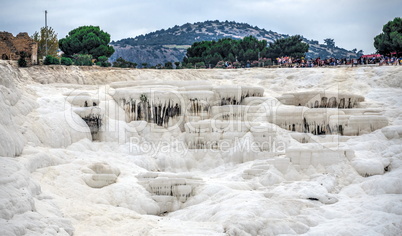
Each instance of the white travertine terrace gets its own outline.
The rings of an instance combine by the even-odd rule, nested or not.
[[[116,182],[118,177],[120,174],[120,170],[117,168],[113,167],[106,163],[93,163],[87,167],[82,169],[83,174],[83,178],[86,184],[91,187],[94,188],[101,188],[107,186]]]
[[[392,66],[317,68],[294,68],[218,70],[146,70],[67,66],[60,65],[19,68],[10,62],[0,60],[0,235],[247,235],[329,235],[335,232],[340,235],[399,235],[401,231],[402,161],[402,67]],[[343,93],[313,92],[327,89],[334,92],[338,88]]]
[[[279,101],[286,105],[305,106],[311,108],[341,108],[339,109],[347,108],[349,109],[357,106],[359,102],[363,102],[364,98],[363,96],[347,93],[340,92],[338,91],[334,92],[326,91],[322,92],[318,91],[305,91],[307,92],[290,93],[286,93],[279,97],[278,98]]]
[[[159,214],[170,212],[180,209],[182,204],[186,202],[188,198],[194,196],[195,188],[196,188],[203,184],[203,180],[188,174],[173,174],[165,173],[149,172],[138,175],[139,183],[145,187],[148,191],[154,195],[153,198],[158,204],[160,208]]]

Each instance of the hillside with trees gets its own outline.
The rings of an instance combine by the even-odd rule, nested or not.
[[[227,38],[221,39],[217,41],[213,40],[209,41],[196,42],[188,49],[183,61],[187,68],[194,65],[200,67],[215,67],[219,62],[223,61],[231,63],[237,63],[237,66],[248,66],[255,61],[260,61],[266,58],[274,58],[288,56],[299,58],[305,57],[305,55],[308,51],[308,44],[302,42],[302,37],[297,35],[290,37],[276,40],[267,47],[267,40],[259,40],[251,35],[238,40]]]
[[[187,48],[196,42],[209,41],[217,41],[224,38],[229,38],[234,40],[238,40],[251,35],[259,40],[264,40],[268,43],[273,43],[276,39],[289,38],[290,36],[285,34],[281,34],[244,23],[240,23],[232,21],[221,22],[222,21],[209,21],[193,23],[189,23],[179,26],[177,25],[171,28],[160,30],[132,38],[123,39],[116,41],[112,41],[111,44],[114,48],[115,52],[109,59],[114,62],[117,58],[121,57],[128,61],[134,62],[140,65],[144,63],[151,65],[163,64],[167,62],[175,62],[182,61],[187,52]],[[327,58],[333,57],[342,58],[350,58],[359,57],[363,52],[356,49],[351,51],[335,46],[335,41],[328,39],[324,45],[315,40],[311,40],[301,37],[303,42],[309,44],[309,50],[305,56],[309,58],[318,58],[316,57]]]
[[[261,40],[273,41],[279,38],[285,37],[289,35],[283,35],[243,23],[238,23],[233,21],[229,22],[230,21],[221,22],[216,20],[212,21],[198,22],[193,24],[187,23],[181,26],[177,25],[171,28],[158,30],[145,35],[141,35],[134,38],[123,39],[116,42],[112,42],[112,45],[117,45],[122,46],[126,45],[135,46],[146,45],[150,46],[161,45],[191,45],[195,42],[218,40],[224,38],[240,39],[246,36],[253,36]]]

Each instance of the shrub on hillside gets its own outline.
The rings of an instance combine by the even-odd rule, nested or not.
[[[112,65],[110,64],[112,63],[108,62],[108,58],[105,56],[101,56],[98,58],[98,62],[95,64],[102,67],[109,67]]]
[[[61,59],[61,64],[64,65],[69,66],[73,64],[73,62],[71,58],[63,57]]]
[[[27,62],[25,58],[29,56],[28,55],[25,51],[22,51],[19,53],[20,57],[18,60],[18,63],[19,67],[27,67]]]
[[[128,68],[136,68],[138,64],[136,63],[135,63],[128,61],[125,60],[121,57],[120,57],[114,62],[113,63],[113,67]]]
[[[21,67],[26,67],[28,66],[28,62],[24,59],[31,56],[32,55],[24,51],[22,51],[18,53],[20,56],[20,58],[18,60],[18,66]]]
[[[183,67],[189,69],[193,69],[194,67],[192,63],[190,62],[188,63],[183,63]]]
[[[45,65],[47,65],[60,64],[60,60],[57,58],[50,55],[48,55],[45,57],[44,64]]]
[[[18,62],[19,67],[27,67],[27,63],[25,59],[26,58],[20,58],[19,57]]]
[[[196,64],[195,62],[195,67],[198,69],[205,69],[206,67],[205,63],[203,62],[197,62]]]
[[[99,61],[95,64],[102,67],[110,67],[113,65],[111,63],[106,61],[107,62],[99,62]]]
[[[92,60],[92,55],[84,54],[77,54],[79,55],[74,55],[74,64],[80,66],[91,66],[93,65]]]
[[[173,69],[173,63],[171,62],[166,62],[164,66],[165,69]]]

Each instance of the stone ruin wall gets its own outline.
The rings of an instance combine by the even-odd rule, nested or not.
[[[20,33],[14,37],[11,33],[5,32],[0,32],[0,59],[5,60],[17,60],[20,58],[19,53],[20,51],[24,51],[28,53],[31,58],[30,60],[27,58],[28,65],[32,65],[37,64],[38,60],[37,59],[37,55],[38,47],[37,43],[32,40],[26,32]]]

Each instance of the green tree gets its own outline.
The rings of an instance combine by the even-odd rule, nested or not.
[[[198,69],[205,69],[206,67],[205,63],[203,62],[199,62],[195,64],[195,67]]]
[[[108,44],[110,43],[110,35],[102,30],[97,26],[81,26],[69,32],[67,36],[59,41],[60,49],[64,52],[66,56],[71,57],[75,54],[85,54],[92,55],[93,59],[97,59],[101,56],[110,57],[114,52],[114,48]]]
[[[20,53],[19,51],[20,58],[18,59],[18,63],[19,67],[27,67],[27,62],[25,58],[30,56],[27,52],[23,51],[21,51]]]
[[[233,62],[237,60],[244,64],[251,60],[257,60],[259,55],[263,57],[266,53],[267,47],[266,49],[267,43],[265,40],[259,40],[252,36],[247,36],[240,40],[237,40],[229,38],[224,38],[217,41],[206,41],[198,42],[194,43],[191,47],[187,49],[187,53],[183,60],[184,65],[189,63],[194,64],[202,62],[209,68],[209,65],[214,66],[220,61],[226,61]]]
[[[307,43],[302,42],[302,38],[300,35],[297,35],[286,38],[279,39],[272,43],[269,43],[269,47],[267,48],[266,57],[271,58],[275,58],[284,56],[288,56],[292,57],[297,58],[305,57],[305,53],[308,52],[309,46]]]
[[[62,56],[60,61],[62,65],[64,65],[69,66],[73,64],[73,62],[71,58],[63,57]]]
[[[229,53],[229,55],[224,59],[227,61],[234,62],[236,60],[234,55],[232,54],[234,53]]]
[[[191,63],[187,63],[183,65],[185,66],[183,67],[191,69],[194,68],[193,64]]]
[[[121,57],[120,57],[114,62],[113,63],[113,67],[128,68],[136,68],[138,64],[136,63],[135,63],[128,61],[125,60]]]
[[[101,62],[105,62],[109,59],[105,56],[100,56],[99,58],[98,56],[98,61]]]
[[[60,60],[57,58],[50,55],[47,55],[45,58],[43,63],[46,65],[59,64],[60,64]]]
[[[59,43],[57,38],[57,34],[55,32],[52,28],[53,27],[43,27],[40,29],[40,33],[36,32],[30,37],[38,44],[38,58],[42,58],[48,55],[50,55],[54,57],[57,56],[57,51],[59,48]],[[47,48],[47,55],[46,52],[46,46]]]
[[[245,51],[244,56],[246,60],[257,60],[258,58],[258,52],[252,49],[247,49],[249,50]]]
[[[222,56],[218,53],[214,53],[213,55],[208,55],[205,59],[205,64],[209,66],[209,65],[213,65],[212,66],[217,64],[218,62],[223,60]]]
[[[167,62],[164,64],[164,68],[167,69],[173,69],[173,63],[171,62]]]
[[[324,43],[330,48],[334,48],[335,46],[335,44],[334,39],[329,38],[325,38],[327,39],[324,39]]]
[[[74,64],[80,66],[91,66],[93,65],[92,60],[92,55],[84,54],[79,54],[77,55],[78,54],[74,55]]]
[[[375,37],[374,40],[374,46],[379,54],[390,54],[391,52],[395,52],[401,55],[402,51],[402,18],[398,17],[397,16],[394,20],[390,21],[383,26],[383,32]]]
[[[101,56],[99,57],[98,58],[98,62],[96,63],[98,66],[105,67],[109,67],[112,65],[110,64],[112,63],[108,62],[108,58],[105,56]]]

